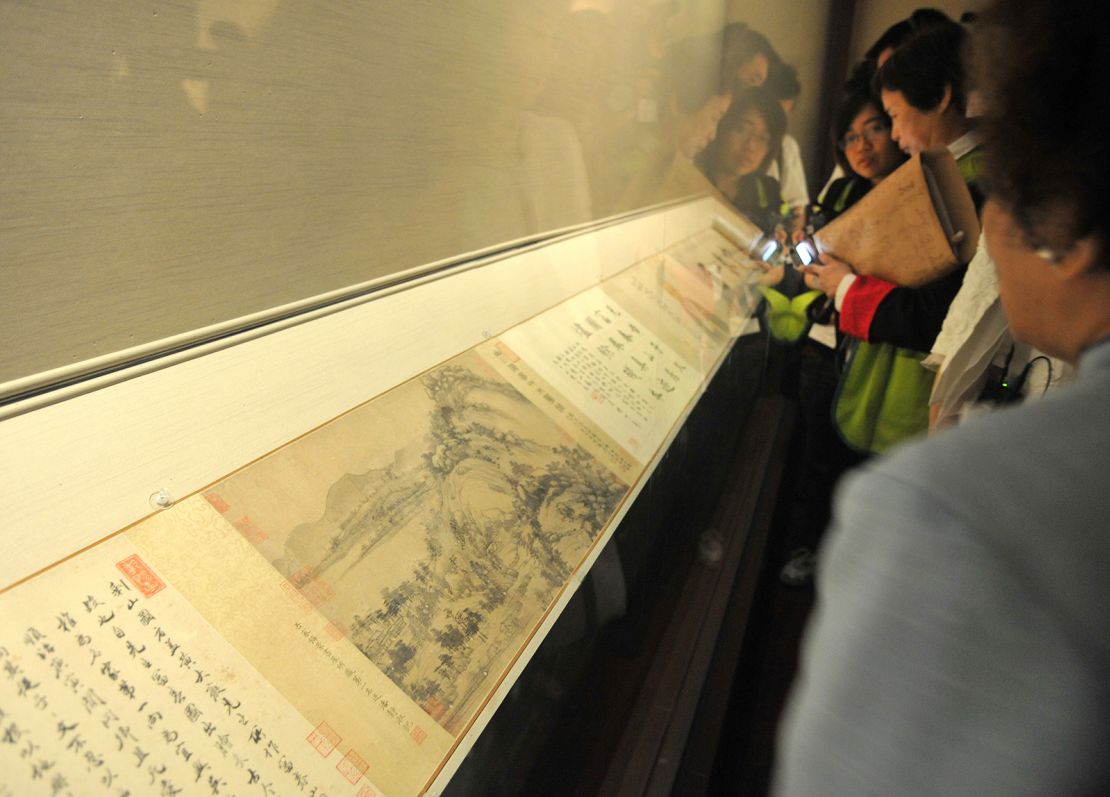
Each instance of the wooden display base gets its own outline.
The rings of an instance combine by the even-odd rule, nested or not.
[[[718,563],[697,562],[689,571],[670,620],[654,656],[644,684],[607,771],[600,793],[619,795],[664,795],[695,792],[707,784],[757,585],[795,413],[794,407],[780,396],[766,396],[759,401],[747,425],[713,521],[723,541],[722,557]]]

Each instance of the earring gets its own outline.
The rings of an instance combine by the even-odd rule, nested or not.
[[[1035,250],[1036,255],[1049,263],[1054,265],[1064,258],[1065,251],[1045,246],[1040,247]]]

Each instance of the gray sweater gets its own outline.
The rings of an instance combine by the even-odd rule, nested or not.
[[[817,610],[807,632],[801,671],[781,730],[774,793],[778,795],[1110,795],[1110,343],[1090,347],[1080,360],[1078,382],[1041,401],[982,417],[952,431],[900,449],[847,479],[837,497],[833,527],[819,561]]]

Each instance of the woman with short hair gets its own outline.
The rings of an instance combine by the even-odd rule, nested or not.
[[[851,265],[826,252],[820,266],[804,266],[807,284],[832,298],[839,313],[839,330],[856,341],[845,369],[834,411],[839,431],[849,445],[862,452],[882,454],[898,444],[928,431],[929,403],[934,377],[923,365],[963,281],[966,264],[918,288],[903,287],[876,277],[857,275]],[[978,141],[963,115],[966,82],[960,59],[966,35],[961,26],[955,24],[927,29],[902,45],[877,72],[874,83],[892,120],[892,136],[909,155],[930,147],[948,146],[973,192],[979,166]],[[909,76],[904,64],[915,64],[922,74]]]
[[[817,577],[818,607],[805,641],[799,675],[782,727],[773,793],[777,795],[1110,795],[1110,767],[1105,738],[1110,722],[1110,638],[1106,632],[1110,610],[1110,489],[1110,219],[1103,209],[1110,184],[1110,116],[1104,89],[1110,34],[1100,5],[1073,0],[997,0],[975,23],[986,39],[975,55],[983,59],[982,91],[991,195],[983,211],[984,238],[997,266],[1001,297],[1016,337],[1078,366],[1078,380],[1039,401],[986,415],[877,460],[842,485]]]

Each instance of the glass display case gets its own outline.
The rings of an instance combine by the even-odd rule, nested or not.
[[[746,45],[768,38],[806,90],[790,99],[796,186],[817,188],[832,169],[831,122],[840,78],[892,13],[890,4],[867,1],[630,0],[319,3],[196,0],[89,7],[47,1],[0,4],[0,109],[4,173],[0,180],[0,468],[0,793],[406,795],[681,791],[706,768],[723,708],[712,697],[738,653],[791,418],[771,376],[780,360],[756,319],[766,268],[749,254],[774,237],[736,213],[706,175],[717,126],[752,61],[773,62]],[[801,197],[768,217],[800,219]]]
[[[760,387],[766,348],[754,317],[762,268],[746,254],[757,232],[714,199],[700,198],[494,257],[264,334],[255,332],[200,356],[120,375],[113,384],[56,402],[16,408],[0,427],[13,474],[17,452],[35,451],[12,482],[4,540],[4,665],[27,685],[5,696],[6,714],[29,742],[45,749],[66,783],[76,782],[79,766],[49,739],[51,728],[103,720],[177,789],[191,774],[230,787],[243,778],[371,794],[463,793],[482,777],[546,777],[536,751],[567,742],[585,677],[603,677],[623,653],[651,646],[661,610],[695,560],[720,563],[730,538],[705,526]],[[89,754],[125,783],[150,774],[86,740]],[[4,765],[14,789],[35,781],[34,766]],[[494,776],[482,760],[491,747],[513,775]],[[441,307],[433,338],[412,336]]]
[[[768,406],[766,338],[755,335],[739,340],[660,461],[582,585],[514,685],[445,790],[445,795],[647,793],[649,784],[658,793],[672,793],[667,785],[683,783],[678,771],[711,765],[717,744],[725,697],[711,682],[709,669],[729,683],[747,618],[746,609],[725,611],[719,604],[740,594],[750,597],[756,582],[751,561],[758,562],[767,529],[735,504],[738,482],[748,479],[773,495],[779,480],[773,462],[787,438],[786,417]],[[743,501],[771,501],[767,494],[747,494]],[[750,559],[746,573],[739,565],[742,557]],[[707,767],[696,774],[707,779]]]

